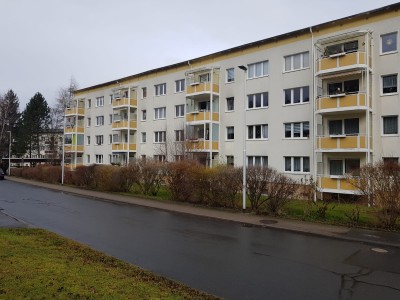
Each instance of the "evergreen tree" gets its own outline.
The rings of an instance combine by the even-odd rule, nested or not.
[[[9,143],[11,142],[9,138],[10,134],[6,131],[11,131],[13,136],[14,136],[16,129],[18,123],[20,118],[19,107],[19,100],[17,96],[13,91],[14,90],[10,90],[3,95],[5,96],[0,96],[0,158],[8,156]]]

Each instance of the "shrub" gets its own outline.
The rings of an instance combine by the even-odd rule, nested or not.
[[[185,160],[176,162],[167,165],[166,170],[165,182],[167,186],[171,193],[172,200],[184,202],[189,201],[192,195],[193,191],[193,169],[200,167],[196,162],[188,160]]]
[[[148,195],[156,196],[160,188],[164,178],[165,174],[165,164],[155,160],[141,160],[136,162],[137,166],[137,173],[136,182],[140,190],[143,194]]]
[[[298,186],[295,181],[291,178],[281,173],[275,172],[271,176],[270,181],[267,185],[266,189],[265,194],[267,198],[266,204],[266,208],[267,212],[275,215],[280,214],[281,210],[285,205],[291,198],[296,193]]]
[[[118,172],[118,167],[116,167],[108,165],[96,165],[94,169],[94,180],[95,184],[94,184],[96,189],[102,191],[114,191],[115,189],[113,186],[113,179],[114,173]]]
[[[266,191],[269,183],[271,183],[276,175],[277,171],[267,167],[256,166],[252,166],[247,168],[246,177],[246,181],[247,195],[251,205],[251,209],[259,212],[261,207],[265,203],[267,199],[263,195]]]
[[[211,176],[210,181],[210,192],[209,203],[214,206],[236,208],[236,197],[241,187],[242,183],[242,174],[241,169],[228,166],[219,166],[213,169],[214,172],[210,173]]]
[[[125,192],[130,192],[136,180],[137,172],[137,165],[136,163],[132,163],[127,166],[122,167],[118,168],[118,172],[114,172],[113,175],[113,182],[114,188],[115,186],[118,191]]]
[[[84,187],[90,188],[94,188],[95,186],[95,165],[90,165],[92,166],[78,166],[74,172],[75,174],[71,177],[73,177],[73,184]]]

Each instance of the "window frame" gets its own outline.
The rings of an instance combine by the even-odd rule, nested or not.
[[[227,68],[226,71],[226,81],[224,82],[229,83],[234,83],[235,81],[235,68]],[[234,73],[231,73],[232,72]]]
[[[96,126],[104,126],[104,116],[96,116]]]
[[[183,142],[185,141],[185,137],[184,130],[182,129],[178,130],[173,131],[175,132],[175,142]]]
[[[246,161],[246,165],[247,167],[251,166],[255,166],[268,167],[268,162],[269,164],[268,157],[269,156],[263,155],[248,155]],[[256,164],[257,159],[261,160],[260,161],[260,164]],[[252,160],[252,162],[250,165],[250,160]]]
[[[297,71],[304,70],[310,68],[310,51],[305,51],[297,53],[296,53],[284,56],[283,57],[283,73],[287,73]],[[296,55],[300,55],[300,68],[295,69],[294,64],[294,59]],[[290,56],[290,67],[292,67],[288,70],[286,70],[286,58],[289,58]],[[308,56],[308,64],[306,67],[304,64],[304,54],[307,54]]]
[[[96,154],[95,156],[96,164],[104,164],[104,159],[102,154]]]
[[[147,142],[147,133],[145,132],[141,132],[141,143],[144,144]]]
[[[248,94],[247,97],[246,109],[249,110],[264,109],[269,107],[269,93],[267,92],[264,92],[260,93]],[[257,96],[260,95],[260,102],[261,106],[257,107]],[[253,107],[250,107],[250,97],[252,97],[252,99]],[[265,94],[266,96],[266,106],[264,105],[265,103]]]
[[[329,177],[332,178],[344,178],[347,174],[351,174],[351,169],[349,173],[348,169],[348,163],[351,161],[358,161],[359,166],[358,171],[361,167],[361,159],[357,158],[350,158],[344,159],[337,158],[333,159],[329,159],[328,161],[329,171]],[[333,162],[340,162],[341,174],[331,174],[332,172],[331,163]]]
[[[226,129],[226,137],[225,135],[226,141],[232,141],[236,138],[234,137],[235,133],[234,126],[227,126]],[[230,128],[232,131],[233,132],[229,132]]]
[[[165,143],[166,141],[166,131],[154,131],[154,143],[159,144]]]
[[[96,106],[94,107],[104,107],[104,96],[100,96],[102,97],[96,97]]]
[[[386,55],[393,54],[398,52],[398,31],[394,31],[392,32],[391,32],[383,34],[380,35],[380,55]],[[383,41],[384,37],[390,36],[388,35],[393,35],[395,36],[395,40],[394,43],[396,47],[396,49],[395,50],[383,51]]]
[[[180,79],[175,81],[175,93],[181,93],[185,91],[185,79]]]
[[[382,75],[381,78],[381,91],[380,89],[381,96],[384,96],[397,95],[399,90],[398,88],[399,86],[399,78],[398,73],[392,73],[394,74],[390,74]],[[396,76],[396,91],[392,92],[389,92],[385,93],[384,90],[384,78],[390,77],[394,77],[392,76]]]
[[[284,173],[297,174],[310,174],[311,170],[311,161],[309,156],[284,156],[283,162],[284,164],[284,168],[283,166]],[[299,159],[300,163],[300,171],[295,170],[295,160],[298,159]],[[308,171],[304,171],[304,165],[305,167],[304,160],[305,158],[308,159]],[[287,170],[287,166],[286,164],[287,158],[290,158],[290,170]]]
[[[310,102],[310,87],[308,86],[299,86],[301,87],[296,87],[285,89],[283,91],[283,106],[291,106],[296,105],[309,104]],[[300,89],[300,95],[299,102],[295,102],[295,91],[296,89]],[[286,103],[286,91],[290,91],[290,103]],[[309,89],[308,90],[308,99],[307,101],[303,101],[305,100],[304,94],[305,96],[305,88]]]
[[[247,79],[255,79],[269,76],[269,60],[263,60],[265,61],[261,61],[253,63],[247,65]],[[260,66],[260,75],[257,75],[257,66]],[[265,70],[266,68],[266,72]]]
[[[175,118],[181,118],[185,117],[185,105],[183,104],[178,104],[180,105],[175,105]]]
[[[146,121],[147,119],[147,109],[141,110],[142,114],[141,115],[141,121]]]
[[[166,118],[166,107],[164,106],[165,107],[160,107],[154,108],[154,120],[165,120]]]
[[[142,99],[146,99],[147,97],[147,87],[142,87],[141,92],[142,92],[141,97]]]
[[[284,139],[289,140],[303,139],[306,140],[306,139],[310,139],[310,122],[308,121],[301,121],[299,122],[288,122],[284,123]],[[299,137],[295,137],[295,124],[300,124],[300,135]],[[286,125],[290,125],[290,137],[287,137],[286,134]],[[308,136],[304,136],[305,130],[304,125],[307,124],[308,122]]]
[[[235,110],[234,97],[227,97],[226,100],[226,110],[224,111],[229,112],[233,112]],[[232,101],[232,109],[229,109],[229,101]]]
[[[162,96],[166,95],[166,83],[160,83],[162,84],[158,84],[154,85],[155,91],[155,96]]]
[[[104,136],[102,135],[95,135],[96,144],[94,145],[99,146],[104,145]]]
[[[268,124],[257,124],[253,125],[247,125],[246,140],[251,141],[267,141],[269,138],[269,133]],[[260,129],[260,138],[257,138],[257,126],[261,126]],[[267,129],[267,134],[266,132],[267,137],[266,138],[262,137],[264,136],[264,130],[265,126]],[[253,137],[252,138],[248,137],[250,136],[250,128],[252,128],[252,133]]]
[[[382,116],[382,128],[381,135],[384,136],[399,136],[399,116],[397,115],[385,115],[387,116]],[[388,118],[396,118],[397,122],[397,129],[396,127],[397,132],[395,133],[385,133],[385,122],[384,120]]]

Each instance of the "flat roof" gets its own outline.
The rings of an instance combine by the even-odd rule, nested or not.
[[[381,14],[390,11],[397,11],[400,7],[400,2],[399,2],[372,10],[348,16],[343,18],[337,19],[316,25],[297,30],[283,34],[275,36],[249,43],[238,46],[217,52],[203,56],[158,68],[135,74],[99,84],[76,90],[76,94],[94,89],[120,83],[124,81],[128,81],[143,76],[184,66],[187,66],[188,64],[214,57],[222,56],[226,54],[243,50],[283,40],[306,33],[310,33],[310,30],[315,31],[328,27],[337,23],[354,21],[354,19],[361,19],[372,15]]]

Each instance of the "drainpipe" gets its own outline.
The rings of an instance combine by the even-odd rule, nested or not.
[[[209,132],[209,136],[210,160],[209,167],[212,167],[213,163],[212,162],[212,155],[213,149],[212,145],[213,141],[213,79],[214,67],[211,68],[210,85],[210,119]]]
[[[312,157],[313,165],[314,185],[315,183],[314,190],[314,202],[316,202],[317,198],[317,197],[316,193],[318,184],[317,181],[317,164],[315,142],[317,131],[316,125],[315,108],[316,95],[315,72],[315,52],[314,37],[312,29],[312,27],[310,27],[311,41],[311,63],[312,71],[311,69],[312,77],[312,94],[310,97],[312,100],[312,106],[313,114],[312,112],[313,117],[312,122],[313,133],[312,138]]]

